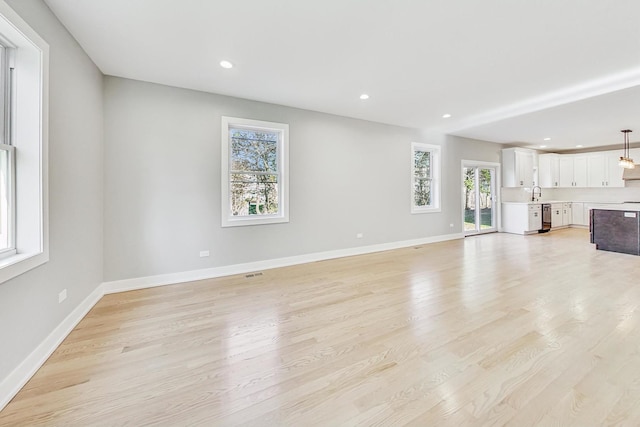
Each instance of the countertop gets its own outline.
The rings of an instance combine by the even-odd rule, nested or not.
[[[588,204],[590,209],[612,210],[627,211],[631,211],[640,212],[640,203],[607,202],[568,202],[571,203],[583,203]],[[543,200],[545,201],[527,202],[502,202],[502,204],[529,205],[554,204],[557,203],[565,203],[565,201],[551,201]]]
[[[502,204],[508,204],[527,205],[535,205],[548,204],[552,204],[567,203],[567,202],[568,201],[549,201],[543,200],[545,201],[537,201],[531,202],[533,201],[523,202],[502,202]],[[571,203],[572,202],[568,202],[569,203]]]
[[[640,203],[627,203],[611,204],[599,203],[595,204],[590,208],[594,209],[609,210],[632,211],[640,212]]]
[[[583,203],[591,205],[636,205],[640,206],[640,203],[633,203],[613,202],[604,202],[582,201],[577,201],[555,200],[543,200],[539,201],[531,202],[533,201],[521,202],[516,202],[512,201],[506,202],[500,202],[503,204],[510,204],[531,205],[546,204],[569,203]]]
[[[502,204],[509,204],[526,205],[539,204],[546,203],[544,202],[534,202],[528,201],[530,202],[502,202]]]

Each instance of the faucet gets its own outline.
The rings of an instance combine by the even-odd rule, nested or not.
[[[536,192],[536,187],[539,191],[538,192],[538,200],[541,196],[541,187],[536,185],[532,189],[532,195],[531,200],[532,202],[536,201],[536,196],[535,198]]]

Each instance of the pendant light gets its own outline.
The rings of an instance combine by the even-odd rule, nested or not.
[[[623,156],[621,156],[619,162],[619,166],[628,169],[633,169],[635,166],[633,159],[630,158],[630,152],[629,133],[633,131],[626,129],[628,130],[621,130],[624,134]]]

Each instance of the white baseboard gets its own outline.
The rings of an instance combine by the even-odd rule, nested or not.
[[[99,285],[96,289],[77,306],[45,339],[30,355],[0,383],[0,412],[31,378],[46,361],[68,335],[103,296],[103,286]]]
[[[27,358],[0,383],[0,411],[4,408],[45,362],[74,328],[105,294],[122,292],[185,282],[245,273],[312,262],[397,249],[401,248],[464,238],[464,234],[460,233],[446,235],[387,243],[336,250],[234,265],[198,270],[129,279],[102,283],[69,314]]]
[[[465,238],[463,232],[445,235],[364,246],[308,254],[268,260],[197,270],[113,281],[103,283],[104,293],[108,294],[193,281],[221,277],[301,264],[331,259],[371,253],[431,243]]]
[[[569,225],[569,228],[589,229],[591,227],[588,225],[573,224]]]

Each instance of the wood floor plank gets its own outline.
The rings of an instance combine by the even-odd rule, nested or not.
[[[640,257],[594,250],[586,230],[569,229],[529,236],[494,234],[221,278],[108,295],[92,309],[0,415],[0,426],[117,425],[246,425],[381,425],[495,426],[562,425],[639,425],[640,411]]]

